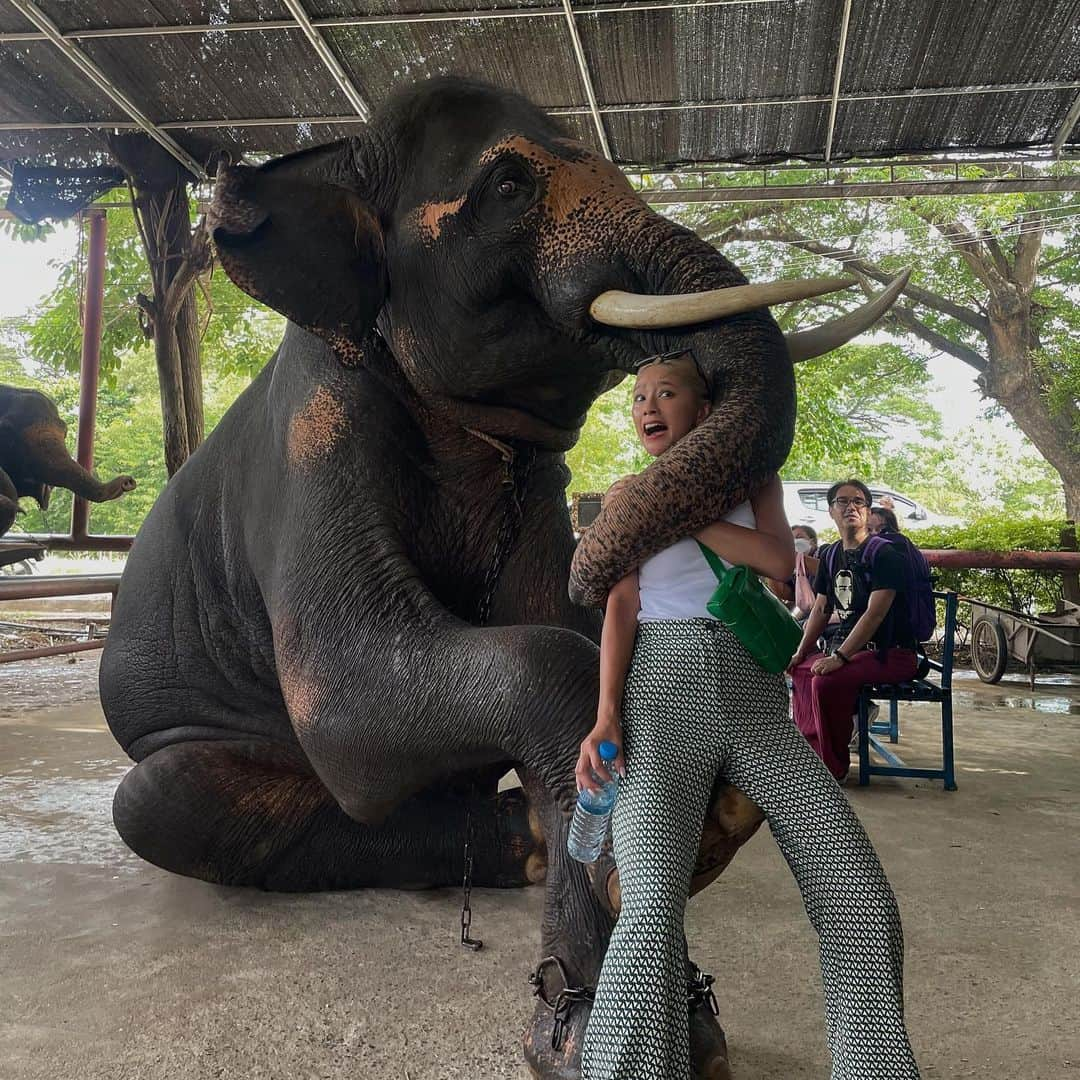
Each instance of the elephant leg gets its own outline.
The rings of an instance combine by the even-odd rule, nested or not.
[[[17,492],[15,486],[6,472],[0,468],[0,536],[4,535],[12,525],[19,511]]]
[[[347,816],[311,770],[300,751],[261,739],[179,742],[153,752],[129,772],[114,795],[113,819],[124,842],[140,857],[166,870],[219,884],[253,886],[276,891],[306,891],[377,886],[415,889],[461,883],[467,814],[474,860],[474,883],[485,887],[523,886],[534,873],[537,844],[529,830],[527,803],[518,789],[497,795],[493,782],[487,788],[428,790],[406,800],[379,826],[362,825]]]
[[[27,468],[35,480],[50,486],[65,488],[92,502],[110,501],[135,488],[136,482],[129,476],[119,476],[106,483],[101,482],[71,457],[67,450],[61,430],[46,424],[39,424],[25,431],[23,452]]]

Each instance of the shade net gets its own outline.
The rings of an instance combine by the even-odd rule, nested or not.
[[[5,207],[22,221],[32,225],[47,220],[61,220],[72,216],[109,190],[124,182],[124,174],[117,168],[82,168],[34,167],[14,165],[11,190]]]

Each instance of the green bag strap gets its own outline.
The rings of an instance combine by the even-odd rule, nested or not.
[[[729,570],[717,554],[699,540],[695,540],[709,565],[717,578],[718,582],[725,580],[728,575]]]

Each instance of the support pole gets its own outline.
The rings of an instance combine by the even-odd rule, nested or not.
[[[83,316],[83,334],[80,364],[80,391],[76,458],[79,464],[88,471],[92,471],[100,361],[107,226],[106,210],[90,210],[88,214],[90,222],[87,267],[86,301]],[[84,498],[75,497],[72,511],[72,537],[76,540],[86,539],[88,533],[90,506]]]

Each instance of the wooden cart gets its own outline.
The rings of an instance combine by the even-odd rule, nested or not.
[[[1031,616],[964,597],[971,606],[971,649],[973,666],[980,679],[987,683],[997,683],[1007,670],[1021,668],[1027,672],[1033,690],[1037,671],[1049,669],[1060,671],[1080,670],[1080,605],[1064,602],[1064,613]]]

